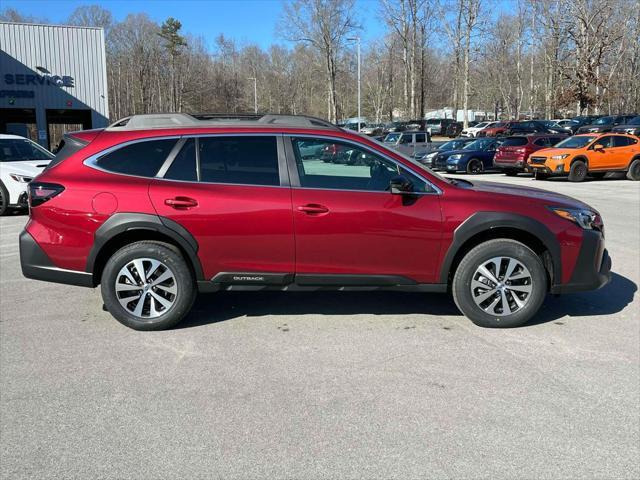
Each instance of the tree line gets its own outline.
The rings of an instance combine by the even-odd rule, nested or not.
[[[384,35],[362,43],[362,114],[374,122],[423,117],[428,111],[448,107],[465,118],[470,110],[505,119],[530,117],[551,118],[587,113],[608,114],[640,111],[640,0],[510,0],[498,3],[494,0],[379,0],[377,18],[384,26]],[[98,5],[79,6],[67,20],[66,24],[103,27],[106,39],[109,109],[112,120],[133,114],[166,111],[189,112],[251,112],[254,108],[254,77],[257,85],[257,105],[260,112],[308,114],[336,121],[357,115],[355,42],[368,28],[359,20],[356,0],[290,0],[284,4],[276,31],[283,42],[264,48],[252,44],[241,45],[221,32],[214,40],[196,37],[184,32],[179,18],[169,18],[160,25],[144,13],[130,14],[122,21],[115,21],[110,11]],[[5,21],[44,21],[7,9],[0,16]]]

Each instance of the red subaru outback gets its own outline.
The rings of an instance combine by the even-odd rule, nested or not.
[[[30,184],[30,219],[20,237],[21,264],[25,277],[101,289],[105,306],[119,322],[139,330],[171,328],[188,314],[198,291],[275,289],[279,290],[382,289],[422,292],[451,292],[460,310],[476,324],[488,327],[520,326],[537,313],[548,291],[554,294],[599,288],[609,280],[611,263],[604,246],[602,221],[596,210],[572,198],[540,190],[442,177],[380,143],[314,118],[270,115],[238,118],[171,114],[132,116],[104,129],[67,134],[64,147],[49,167]],[[323,152],[334,145],[357,160],[349,164],[323,162]]]

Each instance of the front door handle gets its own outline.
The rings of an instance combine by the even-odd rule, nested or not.
[[[328,208],[322,205],[316,204],[306,204],[308,205],[298,206],[297,210],[303,213],[310,215],[319,215],[324,214],[329,212]]]
[[[182,210],[192,208],[198,206],[198,201],[192,198],[188,197],[180,196],[164,200],[165,205],[169,206],[175,209]]]

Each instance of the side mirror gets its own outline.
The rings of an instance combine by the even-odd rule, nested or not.
[[[601,144],[597,144],[594,146],[594,150],[597,151],[602,151],[604,150],[604,146]]]
[[[413,192],[413,185],[410,180],[404,176],[400,175],[393,177],[390,181],[390,190],[392,194],[398,195],[407,194]]]

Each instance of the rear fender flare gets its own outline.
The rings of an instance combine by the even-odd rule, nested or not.
[[[97,230],[94,237],[94,244],[89,254],[85,270],[92,273],[101,250],[111,239],[125,232],[139,230],[148,230],[156,232],[168,237],[181,247],[186,254],[192,266],[197,280],[203,280],[204,276],[201,264],[197,254],[199,246],[193,236],[183,227],[170,219],[156,215],[135,213],[117,213],[108,218]]]

